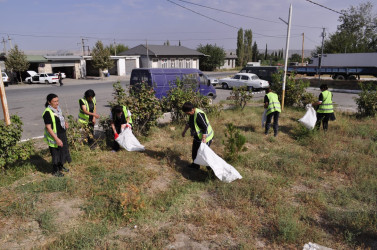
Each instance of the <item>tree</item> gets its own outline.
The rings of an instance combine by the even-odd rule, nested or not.
[[[14,45],[16,46],[14,48],[10,50],[5,62],[5,65],[7,69],[13,72],[18,72],[20,77],[19,82],[22,82],[21,73],[21,72],[26,70],[28,69],[30,64],[29,63],[27,60],[27,58],[23,51],[21,51],[18,49],[18,45]]]
[[[264,60],[267,60],[268,55],[267,50],[268,52],[267,47],[267,43],[266,45],[264,57]]]
[[[123,44],[116,44],[116,46],[115,46],[112,44],[110,44],[110,45],[105,48],[108,49],[109,49],[111,55],[115,55],[114,56],[120,53],[128,50],[129,48]]]
[[[242,28],[238,30],[237,41],[237,48],[236,52],[237,56],[237,66],[243,66],[244,64],[244,41],[243,34],[243,30]]]
[[[110,59],[110,51],[108,48],[104,48],[104,46],[102,42],[101,41],[97,41],[92,51],[92,57],[93,65],[94,67],[99,69],[100,75],[102,78],[103,74],[103,70],[106,69],[113,67],[114,63],[114,61]]]
[[[246,62],[246,63],[252,60],[252,31],[250,30],[245,30],[244,39],[244,46],[245,48],[244,51],[245,54],[244,59],[245,57],[244,62]]]
[[[181,41],[179,39],[179,45],[177,46],[181,46]]]
[[[257,43],[255,41],[252,48],[252,61],[256,62],[257,61],[258,61],[259,54],[258,49]]]
[[[200,60],[200,64],[199,66],[201,70],[210,71],[211,71],[223,65],[226,54],[224,49],[215,45],[208,44],[204,46],[200,44],[197,49],[197,51],[209,56],[207,56]]]
[[[365,3],[361,3],[358,7],[351,6],[348,10],[341,10],[342,14],[338,20],[341,24],[337,26],[337,30],[334,34],[330,34],[328,39],[324,40],[324,53],[344,53],[377,52],[377,17],[376,13],[372,13],[373,9],[373,5],[370,1]],[[316,53],[321,53],[321,46],[316,47]]]
[[[290,62],[300,62],[300,64],[302,60],[301,55],[300,55],[296,53],[294,53],[294,55],[293,53],[289,59]]]

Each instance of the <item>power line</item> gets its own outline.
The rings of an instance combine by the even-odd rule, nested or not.
[[[317,5],[321,7],[329,10],[336,13],[343,15],[344,14],[340,12],[325,6],[318,3],[314,2],[310,0],[305,0],[313,4]]]

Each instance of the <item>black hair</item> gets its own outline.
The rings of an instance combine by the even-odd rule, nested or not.
[[[91,89],[90,89],[86,91],[85,91],[84,96],[87,100],[89,97],[93,97],[91,98],[95,97],[95,92]]]
[[[118,105],[117,105],[113,107],[111,112],[112,112],[113,117],[115,117],[115,115],[120,113],[124,111],[123,110],[122,106]]]
[[[190,112],[194,107],[194,105],[190,102],[185,102],[182,107],[182,111],[185,112]]]
[[[55,95],[57,94],[50,93],[52,94],[47,95],[46,100],[45,107],[48,107],[49,106],[49,102],[53,101],[51,100],[59,96]]]
[[[321,84],[320,87],[321,90],[327,90],[328,88],[327,84]]]

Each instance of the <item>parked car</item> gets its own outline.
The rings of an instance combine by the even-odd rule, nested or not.
[[[219,80],[217,78],[213,77],[208,77],[207,75],[207,78],[210,82],[212,86],[216,86],[219,82]]]
[[[9,78],[7,74],[4,72],[2,72],[2,78],[4,86],[7,87],[9,82]]]
[[[232,77],[224,78],[219,80],[223,89],[227,89],[229,88],[246,86],[248,90],[255,90],[264,89],[269,87],[269,82],[261,79],[255,74],[249,73],[237,73]]]
[[[51,73],[43,73],[39,74],[34,71],[27,71],[27,72],[30,76],[25,79],[26,82],[31,83],[41,83],[50,84],[54,84],[58,82],[58,78],[55,74]]]
[[[155,91],[155,96],[160,99],[167,96],[169,89],[176,87],[175,83],[178,78],[182,81],[189,81],[197,84],[197,88],[201,95],[206,96],[212,99],[216,98],[216,91],[207,78],[200,70],[191,68],[139,68],[137,69],[133,69],[131,73],[130,84],[132,86],[140,84],[145,83],[152,87]]]
[[[63,72],[61,72],[62,77],[63,79],[66,78],[66,74]],[[58,73],[54,73],[54,75],[58,76],[60,74]]]

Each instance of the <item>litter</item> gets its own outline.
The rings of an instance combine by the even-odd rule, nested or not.
[[[311,104],[307,104],[306,107],[307,111],[304,116],[301,119],[297,120],[307,128],[310,130],[314,129],[317,119],[316,115],[316,111],[314,109]]]
[[[306,243],[303,248],[303,250],[332,250],[332,249],[318,244],[316,243],[308,242],[310,243]]]
[[[129,128],[126,128],[120,133],[118,138],[114,140],[117,142],[117,143],[128,151],[144,151],[145,149],[146,148],[142,145],[140,143],[137,139],[132,132],[133,131]]]
[[[267,117],[266,112],[267,114],[267,109],[264,109],[264,111],[262,115],[262,122],[261,120],[262,124],[262,128],[264,128]]]
[[[237,179],[242,179],[242,177],[239,173],[234,167],[227,163],[212,150],[207,144],[203,143],[201,143],[200,147],[198,150],[197,156],[193,163],[204,166],[210,166],[212,169],[217,178],[219,178],[221,181],[229,183]]]

